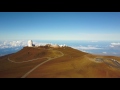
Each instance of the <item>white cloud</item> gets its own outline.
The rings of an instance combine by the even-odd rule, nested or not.
[[[19,48],[15,48],[15,50],[19,50]]]
[[[48,44],[49,43],[43,43],[33,42],[33,44],[35,44],[37,46]]]
[[[93,42],[99,42],[97,41],[93,40],[95,41],[90,41]]]
[[[0,49],[11,48],[16,48],[14,47],[18,48],[16,47],[22,47],[27,46],[28,42],[27,40],[18,40],[14,41],[0,41]],[[44,45],[48,43],[44,43],[40,42],[42,43],[36,42],[33,41],[33,45],[34,43],[36,46],[40,45]]]
[[[82,46],[81,45],[78,47],[74,47],[74,48],[83,50],[87,50],[100,49],[104,49],[102,48],[94,47],[90,45],[86,46]]]
[[[82,50],[82,52],[86,52],[88,51]]]
[[[107,54],[107,52],[103,52],[101,53]]]
[[[110,47],[120,47],[120,43],[111,43]]]
[[[1,49],[8,48],[19,47],[26,46],[27,45],[27,41],[3,41],[1,42],[0,43],[0,47]]]
[[[111,45],[120,45],[120,43],[111,43]]]

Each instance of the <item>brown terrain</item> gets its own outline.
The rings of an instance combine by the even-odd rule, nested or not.
[[[43,47],[42,46],[40,47],[25,47],[21,50],[16,53],[15,53],[0,57],[0,78],[119,78],[120,76],[120,57],[114,56],[109,56],[95,55],[87,53],[74,49],[70,47],[55,48],[45,47],[47,46]]]

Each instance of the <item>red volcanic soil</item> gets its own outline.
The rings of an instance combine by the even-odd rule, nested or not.
[[[31,72],[24,78],[116,78],[120,77],[120,69],[119,64],[117,68],[115,64],[115,63],[109,60],[106,59],[109,58],[110,58],[120,61],[120,57],[110,56],[94,55],[77,50],[70,47],[57,48],[35,47],[24,47],[23,49],[16,53],[0,57],[0,78],[20,78],[25,75],[27,74],[25,73]],[[96,58],[101,58],[105,60],[100,62],[98,61],[96,61]],[[44,62],[46,62],[45,63],[41,65],[36,68],[36,66],[42,63]],[[110,66],[111,63],[114,66]],[[45,61],[48,60],[48,62]],[[33,69],[35,70],[32,70]]]

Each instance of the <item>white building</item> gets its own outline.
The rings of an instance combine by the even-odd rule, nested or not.
[[[33,42],[34,41],[30,40],[28,42],[28,47],[33,47]]]
[[[61,47],[63,47],[63,45],[58,45]]]
[[[56,44],[52,45],[49,47],[57,48],[61,47],[60,46]]]

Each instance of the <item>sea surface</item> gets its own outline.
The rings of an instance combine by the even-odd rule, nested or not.
[[[82,40],[33,40],[33,44],[38,45],[53,44],[63,45],[67,45],[68,46],[79,50],[85,52],[93,54],[108,55],[116,56],[120,56],[120,41],[98,41]],[[17,40],[11,41],[13,40],[9,41],[11,40],[7,41],[7,40],[5,41],[0,41],[0,56],[3,56],[8,54],[15,53],[22,49],[24,46],[28,46],[27,45],[28,40]]]

